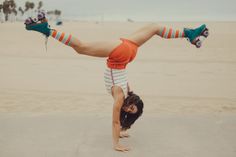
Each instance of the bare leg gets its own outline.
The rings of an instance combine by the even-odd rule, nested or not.
[[[120,40],[108,41],[90,42],[82,42],[75,38],[73,38],[71,43],[70,44],[70,45],[77,53],[90,56],[99,57],[108,57],[109,55],[121,42]]]
[[[75,38],[72,38],[70,45],[73,49],[80,54],[99,57],[108,57],[111,51],[121,43],[121,41],[120,40],[107,42],[82,42]],[[156,24],[151,24],[149,25],[148,25],[135,32],[127,37],[125,38],[134,42],[140,46],[150,39],[153,36],[158,34],[163,27],[160,26]]]
[[[64,44],[69,46],[73,48],[77,53],[90,56],[99,57],[108,57],[109,55],[121,42],[120,40],[108,41],[90,42],[85,42],[81,41],[75,37],[69,34],[67,34],[63,32],[59,32],[56,30],[51,30],[50,35],[52,37]]]
[[[142,45],[151,38],[155,35],[157,35],[163,38],[168,38],[166,39],[173,38],[181,38],[185,37],[183,31],[178,31],[180,30],[175,31],[170,28],[170,29],[165,28],[167,27],[161,26],[160,25],[153,23],[155,24],[150,24],[142,28],[137,31],[126,37],[126,39],[128,39],[134,42],[140,46]]]
[[[142,28],[133,33],[126,37],[125,38],[134,42],[138,45],[140,46],[142,45],[151,38],[155,35],[157,34],[158,29],[159,29],[157,25],[153,24],[151,24],[146,26],[145,26]]]

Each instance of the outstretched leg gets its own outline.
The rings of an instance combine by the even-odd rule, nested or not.
[[[56,30],[51,30],[50,32],[50,36],[51,36],[57,40],[73,48],[77,53],[90,56],[101,57],[108,57],[110,53],[116,47],[122,42],[118,40],[111,41],[107,41],[91,42],[83,42],[71,35],[67,35],[64,33],[59,32]]]
[[[157,35],[163,38],[169,39],[176,38],[188,38],[190,42],[198,48],[201,47],[201,42],[199,37],[202,36],[206,38],[209,34],[208,29],[205,24],[204,24],[197,28],[193,29],[191,29],[185,28],[181,30],[177,30],[158,25],[159,24],[151,24],[144,27],[130,35],[126,38],[134,42],[140,46],[142,45],[151,38],[155,35]]]
[[[77,53],[90,56],[101,57],[108,57],[109,55],[121,42],[120,40],[109,41],[89,42],[83,42],[79,40],[75,37],[69,34],[68,34],[61,32],[58,31],[54,29],[50,29],[47,21],[45,17],[43,22],[42,20],[41,23],[35,22],[32,18],[28,18],[25,22],[27,31],[28,30],[31,30],[39,32],[47,36],[48,37],[50,36],[54,38],[64,44],[69,46],[73,48]]]
[[[172,38],[184,38],[185,36],[184,31],[182,30],[175,30],[171,28],[164,27],[157,24],[150,24],[142,28],[128,36],[126,38],[134,42],[140,46],[142,45],[151,38],[155,35],[157,35],[163,38],[169,39]]]

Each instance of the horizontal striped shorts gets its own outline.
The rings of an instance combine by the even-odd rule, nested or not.
[[[128,83],[127,74],[125,69],[112,69],[107,67],[105,70],[104,75],[104,79],[106,88],[108,92],[108,93],[112,94],[112,88],[113,86],[117,86],[121,87],[124,93],[125,97],[127,97],[128,89]]]

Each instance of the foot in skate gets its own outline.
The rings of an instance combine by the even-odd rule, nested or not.
[[[41,12],[39,12],[37,18],[34,18],[30,17],[26,19],[24,24],[26,25],[26,29],[30,31],[35,31],[39,32],[43,34],[47,37],[51,34],[50,33],[51,30],[48,24],[47,20],[45,16],[45,13]]]
[[[207,38],[209,34],[209,31],[205,24],[204,24],[199,27],[195,29],[191,29],[185,28],[184,31],[185,35],[190,42],[191,43],[197,47],[198,48],[200,48],[202,44],[203,41],[202,38],[199,37],[202,37]]]

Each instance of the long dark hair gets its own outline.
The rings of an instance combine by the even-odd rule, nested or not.
[[[123,105],[121,109],[120,116],[120,122],[122,130],[126,130],[130,128],[132,124],[134,124],[135,121],[142,115],[143,111],[143,106],[144,106],[143,102],[138,95],[134,94],[133,92],[129,92],[128,95],[128,96],[124,101]],[[137,111],[136,113],[131,113],[125,112],[123,108],[132,105],[132,104],[136,105],[138,110]]]

